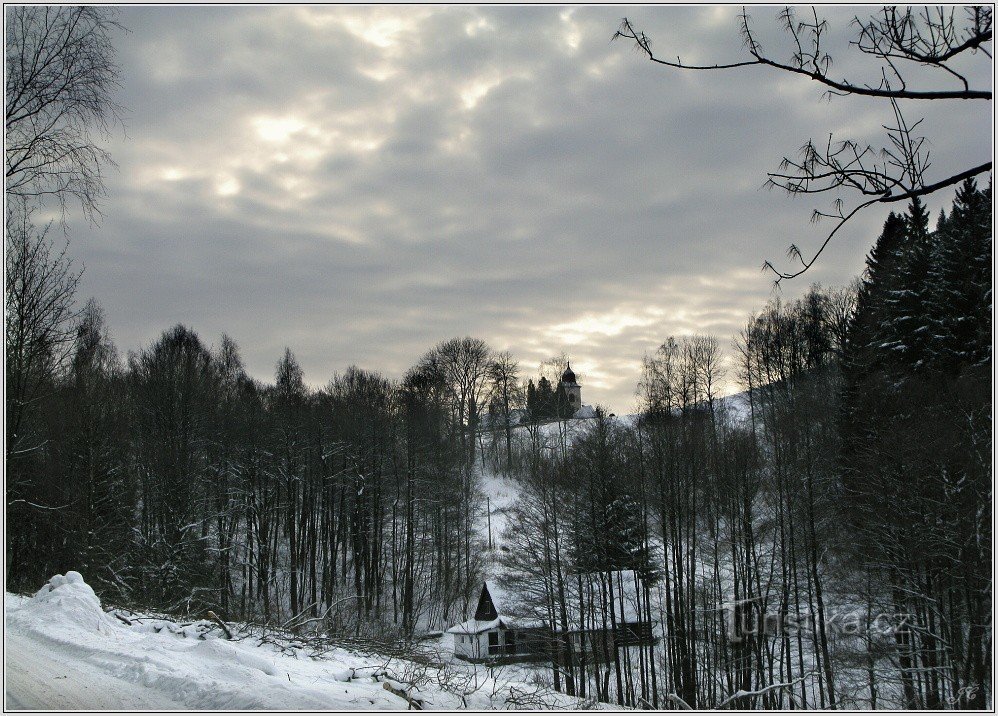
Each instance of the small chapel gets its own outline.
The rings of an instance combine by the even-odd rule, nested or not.
[[[571,369],[570,362],[566,362],[566,368],[561,377],[560,384],[564,389],[570,405],[574,411],[578,411],[582,407],[581,396],[581,386],[577,381],[575,373]]]
[[[581,385],[578,383],[576,375],[571,368],[570,362],[566,362],[566,369],[562,374],[559,383],[559,387],[564,390],[568,400],[569,406],[572,412],[572,417],[576,419],[589,418],[593,417],[594,413],[592,407],[582,403]]]

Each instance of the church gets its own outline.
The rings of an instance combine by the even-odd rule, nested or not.
[[[582,402],[582,387],[571,367],[570,362],[566,361],[565,368],[555,384],[542,374],[535,386],[533,379],[527,381],[525,406],[509,410],[510,425],[520,425],[528,423],[544,423],[555,420],[590,419],[596,416],[593,407]],[[505,422],[501,406],[492,404],[481,422],[481,428],[490,429]]]
[[[563,420],[593,418],[595,414],[591,406],[582,403],[582,387],[568,361],[555,386],[547,377],[542,375],[535,386],[533,380],[528,381],[526,389],[526,403],[525,410],[518,411],[517,422],[547,422],[553,420]]]
[[[568,397],[568,405],[572,412],[572,417],[577,419],[593,417],[593,411],[592,406],[582,404],[582,387],[576,379],[571,362],[566,362],[565,367],[565,372],[561,374],[561,380],[557,386],[562,389]]]
[[[591,418],[594,414],[591,406],[583,405],[582,401],[581,386],[578,382],[575,373],[571,370],[570,362],[566,362],[566,369],[562,374],[559,383],[559,388],[563,390],[567,397],[569,407],[574,419]]]
[[[571,370],[570,362],[567,362],[565,371],[563,373],[560,380],[560,387],[562,387],[567,395],[569,404],[574,412],[582,407],[581,398],[581,386],[577,381],[575,373]]]

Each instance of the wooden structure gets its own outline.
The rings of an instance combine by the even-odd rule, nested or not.
[[[570,647],[573,653],[592,661],[612,660],[614,651],[623,648],[652,645],[656,640],[653,623],[647,619],[646,610],[633,583],[633,572],[614,572],[611,577],[615,584],[613,605],[603,603],[606,592],[597,588],[579,600],[575,589],[566,592],[568,628],[538,619],[531,620],[509,614],[506,596],[493,582],[484,582],[473,618],[447,629],[454,639],[454,653],[457,658],[477,663],[484,662],[544,661],[552,658],[559,642]],[[602,575],[586,575],[586,581],[606,578]],[[608,616],[612,607],[613,617]]]
[[[483,585],[478,604],[473,618],[454,626],[447,630],[453,636],[455,656],[473,663],[492,661],[504,663],[545,660],[549,658],[548,648],[551,640],[550,630],[543,624],[529,622],[502,614],[496,598],[500,593],[494,585],[486,581]]]

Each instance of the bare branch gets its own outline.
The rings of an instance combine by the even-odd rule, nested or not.
[[[921,91],[907,89],[903,82],[901,88],[865,85],[845,79],[837,80],[827,75],[833,58],[821,52],[821,38],[827,29],[827,22],[819,19],[814,12],[814,22],[795,23],[793,11],[789,9],[782,11],[778,17],[785,32],[791,36],[797,48],[790,63],[778,61],[765,54],[752,33],[747,13],[744,8],[739,16],[740,30],[745,46],[753,59],[736,62],[694,65],[683,64],[678,57],[675,62],[663,59],[652,52],[650,39],[625,17],[613,37],[633,40],[636,46],[650,61],[677,69],[692,70],[721,70],[752,66],[764,66],[805,77],[829,87],[832,94],[851,94],[886,98],[932,100],[955,99],[992,99],[992,91],[971,89],[965,83],[960,89]],[[928,49],[922,54],[913,49],[896,53],[876,48],[893,47],[900,41],[903,47],[911,47],[911,41],[891,40],[889,24],[883,26],[873,21],[866,23],[859,22],[861,29],[860,39],[853,43],[863,51],[883,58],[902,57],[922,64],[944,67],[945,61],[967,50],[983,49],[983,44],[992,40],[990,10],[985,20],[968,30],[968,35],[962,43],[948,47],[945,51]],[[806,49],[802,43],[800,31],[806,31],[812,38],[811,48]]]
[[[100,216],[99,201],[105,192],[103,171],[114,163],[109,154],[98,145],[98,138],[108,136],[112,127],[120,122],[122,108],[111,99],[120,82],[111,35],[122,28],[111,9],[90,6],[72,7],[17,6],[7,13],[5,30],[8,38],[6,57],[5,127],[6,131],[5,174],[7,195],[28,198],[54,197],[65,213],[67,199],[77,199],[88,219],[95,222]]]
[[[796,247],[790,247],[795,251],[794,255],[801,260],[803,266],[800,270],[791,272],[778,271],[768,259],[763,265],[763,270],[769,270],[778,276],[774,283],[778,285],[782,280],[796,278],[808,270],[816,261],[842,226],[846,223],[861,210],[877,203],[891,203],[908,200],[927,195],[944,188],[958,184],[969,178],[992,171],[992,162],[987,162],[971,169],[958,173],[936,183],[895,195],[886,195],[878,199],[869,200],[858,205],[847,214],[840,213],[833,215],[814,212],[818,218],[837,218],[838,222],[831,232],[826,236],[819,248],[810,260],[804,261]]]
[[[822,148],[811,139],[800,150],[797,158],[783,157],[778,170],[767,175],[766,187],[782,189],[792,195],[847,191],[856,192],[865,199],[846,214],[841,197],[835,199],[832,213],[813,211],[812,223],[828,218],[837,222],[812,258],[806,261],[797,245],[790,245],[787,257],[802,264],[799,270],[779,271],[768,260],[763,267],[777,274],[777,281],[798,276],[809,268],[841,227],[860,210],[873,204],[899,201],[928,194],[990,170],[990,162],[932,183],[926,180],[931,165],[927,139],[916,134],[923,120],[910,122],[901,110],[899,99],[992,99],[991,90],[973,90],[964,75],[945,64],[962,53],[981,51],[990,59],[984,45],[992,41],[992,8],[972,8],[962,26],[956,21],[954,9],[923,10],[919,15],[913,9],[890,6],[868,20],[853,19],[859,38],[849,43],[863,53],[881,60],[877,84],[862,84],[846,79],[834,79],[827,74],[833,59],[822,49],[829,25],[812,7],[808,17],[800,18],[793,7],[784,7],[777,16],[778,26],[790,40],[791,61],[780,61],[765,53],[755,35],[744,6],[738,16],[739,32],[751,61],[692,65],[660,59],[652,50],[650,39],[625,17],[615,36],[633,40],[637,49],[653,62],[684,70],[717,70],[759,65],[806,77],[827,86],[825,97],[855,95],[884,98],[890,102],[895,123],[883,126],[888,142],[878,150],[851,139],[835,142],[831,134]],[[961,84],[958,89],[911,90],[904,79],[905,63],[943,71]]]

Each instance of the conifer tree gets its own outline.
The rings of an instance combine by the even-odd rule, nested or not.
[[[537,415],[539,419],[544,420],[552,419],[556,417],[556,407],[554,390],[550,382],[546,377],[542,376],[538,381],[537,390]]]
[[[559,381],[554,397],[555,417],[562,420],[570,418],[574,415],[574,411],[569,401],[567,393],[563,385]]]
[[[535,422],[539,419],[538,410],[538,401],[537,390],[532,379],[530,379],[527,384],[526,395],[526,409],[529,422]]]
[[[940,222],[929,280],[931,292],[928,298],[928,313],[934,350],[933,355],[939,369],[952,373],[958,372],[962,366],[978,363],[990,356],[990,337],[987,330],[980,330],[989,324],[990,305],[991,221],[990,200],[971,177],[959,188],[949,218]]]
[[[885,302],[892,288],[906,233],[906,226],[903,217],[891,211],[884,224],[883,229],[874,246],[868,255],[864,275],[857,298],[857,307],[854,316],[851,344],[856,348],[868,346],[875,337],[876,325],[883,316]]]
[[[990,514],[990,472],[980,450],[991,443],[990,406],[984,389],[988,376],[978,367],[990,361],[991,258],[990,197],[969,181],[961,186],[950,212],[941,214],[936,231],[929,233],[926,207],[914,200],[899,229],[897,218],[890,217],[869,261],[848,343],[840,425],[842,477],[846,500],[846,515],[858,553],[884,581],[879,595],[892,609],[911,614],[912,630],[897,636],[896,653],[906,707],[940,708],[943,698],[955,698],[968,705],[983,705],[985,641],[979,615],[991,608],[986,567],[991,561]],[[971,696],[951,696],[964,686],[974,684]]]
[[[934,239],[929,230],[929,214],[924,204],[916,197],[909,206],[908,213],[904,216],[905,238],[897,286],[889,290],[885,315],[883,319],[889,338],[886,342],[894,357],[898,359],[907,367],[922,367],[926,363],[930,349],[930,333],[926,311],[930,299],[928,283],[934,255]]]

